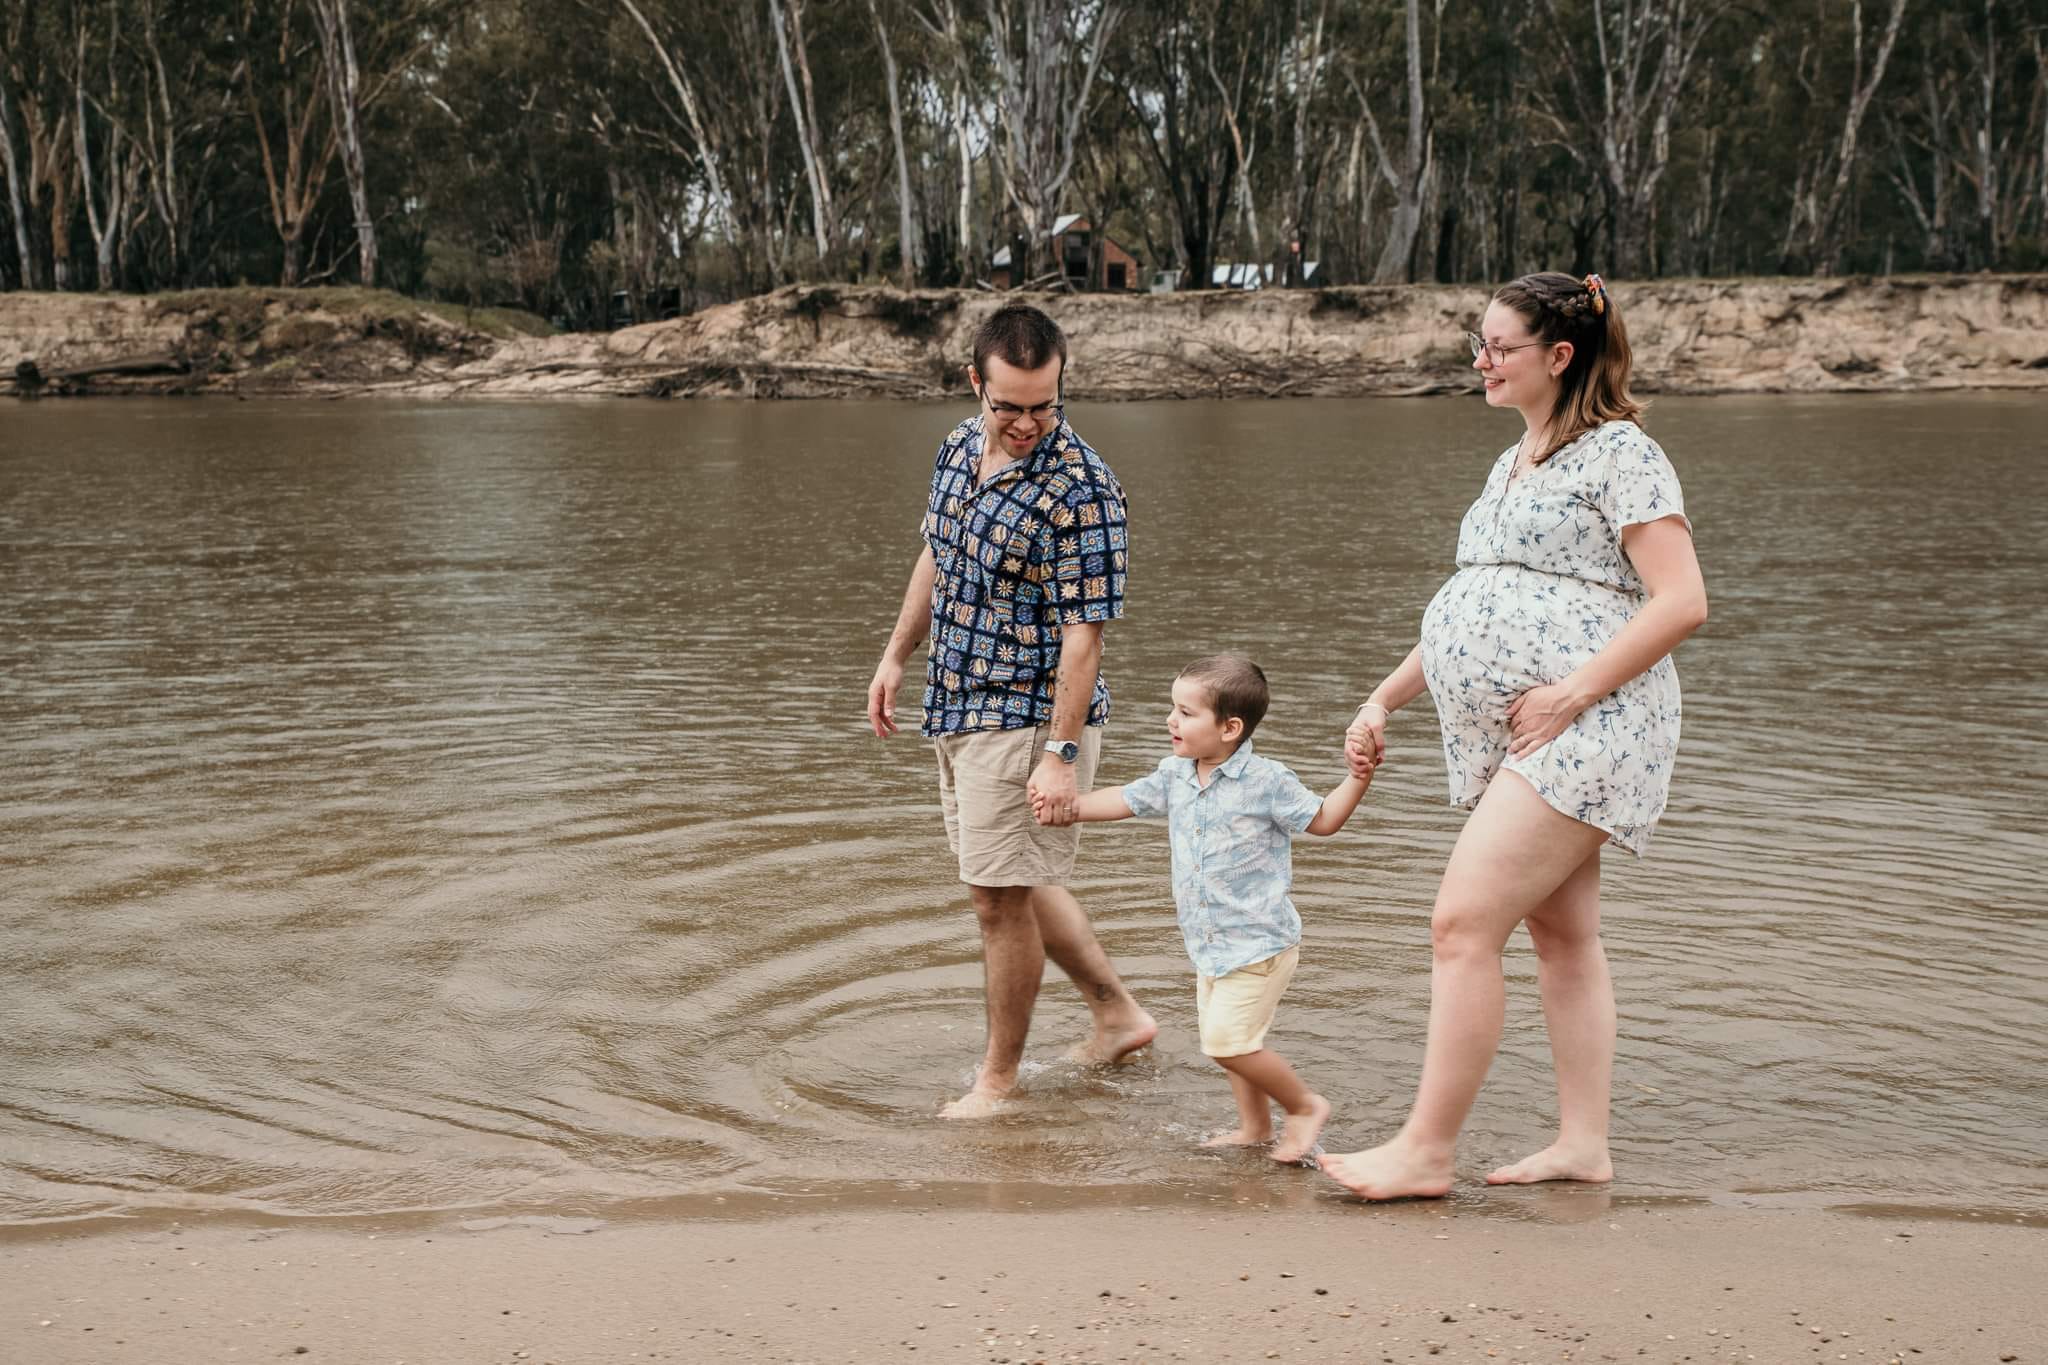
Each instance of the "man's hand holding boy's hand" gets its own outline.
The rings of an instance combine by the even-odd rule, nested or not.
[[[1071,825],[1077,821],[1079,799],[1072,767],[1049,757],[1033,774],[1026,787],[1035,817],[1041,825],[1052,827]]]

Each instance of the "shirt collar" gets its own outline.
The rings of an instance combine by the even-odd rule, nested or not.
[[[1212,778],[1226,776],[1240,780],[1253,752],[1252,741],[1246,739],[1230,757],[1213,770]],[[1188,766],[1186,773],[1188,780],[1200,786],[1199,769],[1194,759],[1187,759]]]
[[[1039,472],[1060,462],[1060,453],[1068,446],[1072,431],[1063,419],[1043,436],[1028,456],[1008,462],[991,475],[985,487],[1027,470]],[[985,414],[978,413],[968,420],[971,430],[961,447],[971,473],[977,469],[987,441]]]

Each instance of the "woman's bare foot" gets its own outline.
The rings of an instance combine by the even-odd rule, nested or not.
[[[1349,1154],[1320,1156],[1319,1169],[1359,1196],[1374,1200],[1442,1197],[1450,1191],[1455,1180],[1451,1154],[1432,1155],[1398,1139],[1375,1148]]]
[[[1204,1141],[1201,1145],[1205,1148],[1231,1148],[1261,1146],[1273,1140],[1271,1130],[1255,1133],[1242,1128],[1230,1132],[1216,1135]]]
[[[940,1112],[940,1117],[948,1119],[975,1119],[991,1117],[1006,1108],[1011,1098],[1011,1091],[987,1089],[978,1084],[965,1095],[945,1105]]]
[[[1313,1151],[1331,1112],[1331,1106],[1322,1095],[1311,1092],[1308,1097],[1309,1111],[1301,1115],[1289,1114],[1284,1122],[1280,1139],[1270,1154],[1272,1160],[1285,1164],[1299,1163]]]
[[[1147,1012],[1134,1008],[1132,1015],[1105,1027],[1100,1024],[1092,1037],[1074,1046],[1065,1054],[1067,1059],[1087,1065],[1106,1065],[1114,1063],[1148,1045],[1156,1037],[1157,1024]]]
[[[1592,1183],[1609,1183],[1613,1177],[1611,1160],[1604,1142],[1594,1146],[1580,1147],[1557,1143],[1510,1165],[1499,1168],[1485,1177],[1488,1184],[1525,1184],[1552,1181],[1574,1181]]]

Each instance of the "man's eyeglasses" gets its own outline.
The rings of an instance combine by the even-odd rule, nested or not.
[[[1477,332],[1469,332],[1465,334],[1475,361],[1484,353],[1490,366],[1498,366],[1504,363],[1506,355],[1513,351],[1546,344],[1541,339],[1513,345],[1504,345],[1486,340]]]
[[[1028,418],[1038,425],[1056,425],[1064,419],[1064,401],[1056,401],[1027,408],[995,400],[987,395],[984,389],[983,397],[990,413],[1001,423],[1009,423],[1021,418]]]

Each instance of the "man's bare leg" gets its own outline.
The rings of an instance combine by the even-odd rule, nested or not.
[[[950,1118],[980,1118],[995,1112],[1014,1088],[1043,969],[1045,950],[1033,908],[1032,887],[974,887],[969,887],[983,941],[987,1038],[984,1057],[970,1093],[944,1107],[942,1116]]]
[[[1091,1012],[1094,1026],[1092,1036],[1068,1051],[1069,1059],[1096,1064],[1111,1063],[1149,1044],[1157,1034],[1156,1022],[1129,994],[1096,938],[1078,901],[1062,886],[1031,887],[1032,906],[1044,951],[1078,987]]]

